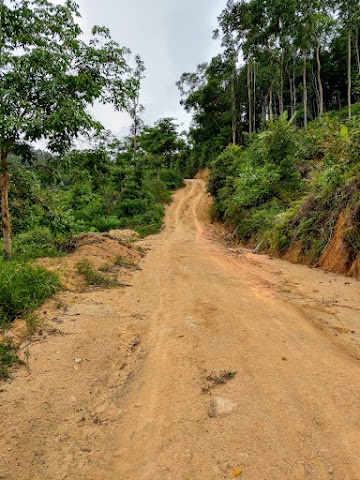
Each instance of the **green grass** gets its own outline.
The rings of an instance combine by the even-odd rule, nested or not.
[[[35,309],[41,305],[45,300],[60,288],[60,281],[57,275],[39,266],[33,266],[27,263],[21,263],[17,261],[0,261],[0,326],[4,327],[14,320],[19,317],[28,315]]]
[[[137,269],[138,267],[136,263],[131,260],[127,259],[128,258],[121,256],[123,255],[118,255],[115,259],[114,264],[115,262],[115,265],[120,267],[132,269]]]
[[[5,380],[9,377],[11,368],[16,365],[23,364],[23,363],[18,357],[16,353],[16,349],[12,345],[0,343],[0,379]]]
[[[85,279],[87,285],[97,286],[107,288],[118,286],[119,282],[114,278],[97,271],[90,261],[85,259],[81,261],[76,265],[78,271]]]
[[[61,243],[51,232],[48,227],[36,227],[31,230],[15,235],[13,239],[13,253],[12,251],[13,258],[25,261],[43,257],[56,257],[64,254],[58,249],[58,244]],[[3,242],[0,245],[2,249]]]

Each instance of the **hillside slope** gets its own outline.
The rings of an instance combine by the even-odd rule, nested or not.
[[[320,266],[327,270],[358,277],[360,262],[360,130],[359,117],[354,117],[353,122],[346,122],[337,111],[311,123],[308,130],[296,129],[285,116],[270,124],[268,130],[255,134],[247,147],[230,146],[212,162],[208,188],[215,200],[212,212],[213,218],[224,221],[234,238],[246,245],[295,262]]]

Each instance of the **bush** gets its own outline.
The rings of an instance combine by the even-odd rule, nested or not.
[[[145,190],[149,191],[154,198],[156,202],[165,204],[170,203],[171,199],[171,195],[168,189],[163,181],[157,178],[152,178],[143,182],[143,186]]]
[[[181,187],[184,184],[182,175],[179,171],[172,169],[162,169],[160,172],[160,180],[165,183],[166,188],[170,190],[174,190]]]
[[[42,267],[38,266],[32,266],[26,263],[24,264],[14,261],[1,261],[0,266],[0,324],[4,325],[16,319],[17,317],[28,314],[43,303],[45,299],[52,295],[60,288],[60,282],[58,276]]]
[[[121,228],[122,224],[121,220],[115,216],[100,216],[102,217],[95,218],[92,223],[92,227],[96,229],[97,231],[102,232],[108,232],[108,231],[117,229]]]
[[[245,148],[230,146],[216,159],[212,162],[211,173],[208,183],[208,189],[215,198],[215,205],[212,212],[213,216],[221,218],[231,225],[235,226],[238,237],[244,241],[255,240],[262,240],[268,229],[275,223],[275,217],[284,211],[288,203],[299,195],[302,189],[302,180],[297,166],[302,158],[298,152],[302,151],[296,130],[290,125],[284,115],[266,131],[254,136],[249,147]],[[264,244],[269,245],[268,239]]]
[[[19,234],[14,238],[13,245],[13,253],[16,258],[33,259],[41,257],[51,257],[58,256],[60,253],[57,247],[57,240],[48,227],[35,227],[33,230]]]

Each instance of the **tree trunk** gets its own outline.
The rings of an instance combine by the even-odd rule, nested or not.
[[[281,53],[280,62],[280,85],[279,104],[279,113],[281,116],[284,112],[284,60],[283,53]]]
[[[232,87],[231,91],[232,97],[232,139],[233,145],[236,145],[236,140],[237,140],[236,136],[237,130],[236,111],[236,104],[235,85],[235,71],[232,78]]]
[[[296,82],[296,59],[294,56],[293,63],[293,89],[294,87],[293,96],[293,104],[294,114],[296,110],[297,101],[297,97]]]
[[[312,70],[312,76],[313,90],[315,94],[315,96],[313,100],[313,117],[320,115],[320,95],[318,86],[317,77]]]
[[[5,257],[9,258],[11,255],[11,231],[10,218],[8,196],[9,185],[9,181],[7,159],[7,154],[1,151],[1,173],[0,177],[1,199],[2,225],[2,229],[4,241],[4,251]]]
[[[133,145],[134,161],[134,162],[136,161],[137,147],[137,134],[136,129],[134,133]]]
[[[137,152],[137,124],[138,120],[137,115],[137,106],[135,103],[134,108],[134,129],[133,148],[133,157],[134,163],[136,162]]]
[[[321,76],[321,70],[320,49],[320,42],[318,42],[316,51],[317,65],[318,66],[317,71],[317,78],[319,93],[319,114],[321,117],[324,111],[324,97],[322,81]]]
[[[307,81],[307,57],[306,53],[304,53],[303,64],[303,98],[304,118],[304,125],[305,131],[307,128],[307,114],[308,102]]]
[[[253,94],[253,131],[256,132],[256,84],[257,80],[256,71],[256,64],[254,60],[254,73]]]
[[[293,99],[294,95],[294,88],[292,76],[290,72],[289,73],[289,79],[290,97],[290,107],[291,117],[294,115],[295,111],[294,103]]]
[[[270,85],[269,90],[269,112],[270,122],[273,122],[273,89],[272,85]]]
[[[262,111],[262,120],[266,120],[267,116],[267,107],[268,95],[265,96],[265,99],[262,93],[261,95],[261,99]],[[264,129],[264,122],[262,122],[263,128],[261,129]]]
[[[252,110],[253,112],[252,104],[252,90],[251,92],[252,77],[251,60],[249,57],[248,62],[247,74],[248,94],[248,101],[249,119],[248,117],[249,125],[249,134],[251,137],[252,133]]]
[[[360,62],[359,45],[359,32],[358,28],[356,28],[355,37],[355,44],[356,60],[358,73],[360,74]]]
[[[351,29],[349,29],[348,34],[348,67],[347,71],[348,77],[348,117],[350,121],[352,119],[351,104],[351,94],[352,88],[351,67]]]

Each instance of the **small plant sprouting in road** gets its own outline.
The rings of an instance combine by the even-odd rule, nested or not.
[[[108,273],[111,272],[111,266],[108,264],[106,263],[100,267],[99,270],[100,271],[104,273]]]
[[[9,371],[13,366],[25,363],[19,359],[16,353],[15,347],[10,344],[6,344],[0,343],[0,380],[4,380],[8,379],[10,375]]]
[[[203,393],[206,393],[218,385],[226,384],[228,381],[235,378],[237,372],[233,371],[229,371],[227,370],[225,371],[217,372],[213,372],[206,376],[205,378],[207,382],[207,386],[202,388]]]
[[[60,300],[61,301],[59,301],[55,304],[55,308],[59,310],[63,310],[65,312],[68,310],[69,306],[64,302]]]
[[[85,259],[77,263],[77,269],[80,274],[84,276],[87,285],[91,285],[96,286],[108,288],[120,285],[116,278],[106,275],[96,270],[89,260]]]

